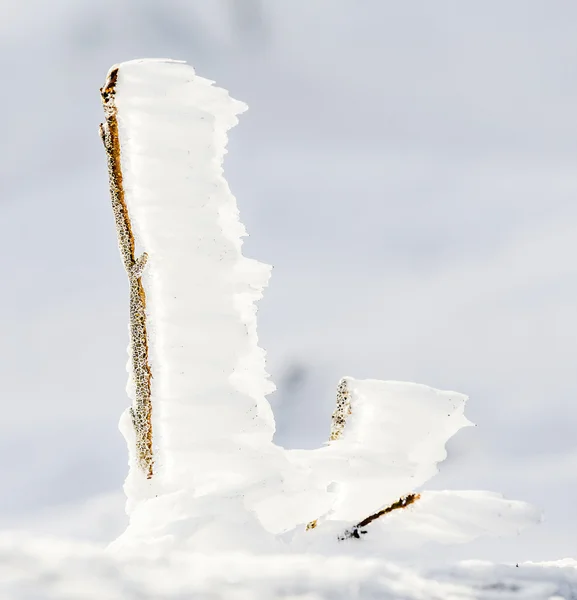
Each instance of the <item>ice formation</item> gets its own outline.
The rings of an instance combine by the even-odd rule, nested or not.
[[[120,421],[130,452],[130,472],[125,485],[131,526],[113,547],[117,549],[151,547],[156,553],[179,544],[193,550],[267,550],[338,544],[339,532],[355,531],[358,523],[421,487],[436,471],[436,464],[445,458],[445,442],[468,422],[463,413],[466,397],[416,384],[345,378],[338,386],[338,403],[327,445],[314,451],[286,450],[273,444],[274,420],[266,395],[274,389],[265,371],[265,352],[258,346],[255,304],[267,284],[271,267],[243,256],[241,249],[245,229],[239,220],[236,202],[222,174],[228,131],[247,107],[196,73],[188,64],[166,60],[136,60],[113,67],[103,92],[107,117],[103,132],[105,143],[119,145],[119,161],[109,151],[109,167],[121,170],[118,220],[128,218],[132,237],[124,264],[145,315],[145,352],[134,348],[143,328],[132,333],[129,390],[134,406]],[[510,502],[487,492],[421,492],[419,500],[378,520],[372,540],[384,529],[387,541],[465,541],[483,533],[499,533],[504,527],[515,530],[536,519],[535,511],[521,502]],[[128,243],[119,230],[121,249]],[[149,372],[148,389],[142,382]]]

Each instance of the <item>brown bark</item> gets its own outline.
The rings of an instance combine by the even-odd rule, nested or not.
[[[130,361],[135,389],[135,398],[131,413],[136,435],[136,448],[139,466],[148,479],[152,478],[154,471],[151,388],[151,380],[152,376],[148,358],[149,351],[146,324],[146,299],[141,276],[147,260],[147,253],[135,259],[135,242],[124,192],[121,162],[121,152],[118,129],[117,109],[115,103],[116,86],[118,75],[118,67],[113,67],[109,73],[104,87],[100,89],[106,122],[100,125],[100,134],[106,151],[111,199],[121,257],[129,279],[130,301]]]
[[[330,441],[336,441],[341,437],[345,429],[348,418],[352,413],[352,409],[350,399],[350,393],[346,379],[342,379],[339,383],[337,389],[337,405],[333,413],[331,426]],[[345,531],[339,538],[341,540],[352,538],[358,538],[367,533],[365,527],[369,525],[377,519],[395,510],[404,508],[414,503],[420,498],[420,494],[413,493],[402,497],[397,501],[390,505],[365,518],[350,529]],[[307,524],[306,529],[308,531],[317,528],[319,524],[318,518]]]
[[[380,510],[373,514],[365,518],[353,527],[345,532],[339,539],[343,540],[351,538],[359,538],[368,532],[364,528],[379,518],[396,510],[405,508],[415,502],[420,498],[420,494],[413,494],[415,493],[402,497],[397,501],[385,508]]]

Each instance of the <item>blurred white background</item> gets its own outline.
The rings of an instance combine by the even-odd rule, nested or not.
[[[430,488],[491,489],[543,507],[546,522],[520,536],[435,551],[438,556],[516,561],[559,558],[574,553],[577,530],[577,202],[577,70],[576,3],[569,0],[458,1],[326,0],[5,0],[0,9],[0,63],[3,84],[0,147],[0,246],[2,257],[0,473],[0,524],[108,540],[123,528],[121,488],[128,458],[116,421],[126,405],[127,286],[118,253],[108,195],[104,154],[96,131],[102,115],[98,90],[111,63],[141,57],[182,58],[251,107],[232,134],[224,170],[250,234],[244,253],[275,266],[271,284],[260,306],[260,336],[278,390],[270,399],[278,421],[277,442],[290,447],[314,447],[326,440],[336,384],[342,375],[407,380],[470,394],[468,416],[479,426],[462,431],[449,445],[449,456]]]

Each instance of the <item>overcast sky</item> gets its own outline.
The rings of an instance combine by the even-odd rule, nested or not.
[[[279,391],[270,398],[277,416],[279,444],[310,447],[325,441],[337,380],[343,375],[414,381],[470,394],[468,415],[479,427],[462,431],[449,445],[449,457],[431,487],[492,489],[542,506],[547,522],[517,538],[481,543],[446,553],[457,558],[480,556],[497,560],[556,559],[572,553],[577,532],[577,368],[577,118],[577,4],[569,0],[460,1],[316,0],[217,1],[191,0],[61,0],[53,1],[4,2],[0,24],[0,65],[4,79],[2,135],[0,139],[0,250],[4,257],[0,349],[3,417],[0,421],[0,521],[6,525],[30,519],[41,528],[62,505],[76,505],[77,524],[103,514],[102,532],[115,511],[128,459],[116,422],[126,404],[127,286],[119,257],[108,196],[104,156],[96,130],[102,117],[98,91],[110,64],[131,58],[157,56],[185,59],[251,107],[232,134],[224,170],[251,236],[245,243],[245,254],[274,265],[273,278],[260,308],[259,332]]]

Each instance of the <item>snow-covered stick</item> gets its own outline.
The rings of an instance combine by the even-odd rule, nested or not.
[[[381,517],[397,510],[405,508],[413,504],[420,498],[420,494],[412,493],[401,498],[385,508],[380,510],[375,513],[370,515],[362,520],[353,527],[345,531],[343,535],[338,538],[342,540],[353,538],[359,539],[363,535],[367,533],[366,527]]]
[[[337,399],[335,411],[333,413],[331,423],[330,441],[334,441],[340,438],[345,428],[346,422],[352,411],[351,406],[347,380],[344,377],[339,383],[337,387]]]
[[[331,423],[330,442],[334,442],[340,439],[344,432],[347,422],[353,411],[351,401],[351,394],[347,378],[342,378],[337,387],[336,402],[336,408],[332,415]],[[339,540],[344,540],[354,538],[358,539],[367,532],[366,527],[376,520],[396,510],[405,508],[413,504],[420,498],[420,494],[414,493],[410,493],[400,498],[396,501],[364,518],[352,527],[346,530],[343,534],[339,536]],[[318,519],[307,523],[306,530],[309,531],[318,527]]]
[[[279,473],[285,470],[289,460],[272,442],[275,421],[265,395],[273,389],[265,370],[264,351],[258,347],[255,305],[268,281],[270,267],[242,255],[242,239],[246,232],[239,220],[237,204],[223,176],[222,162],[226,152],[227,132],[247,107],[211,82],[197,75],[191,65],[168,59],[141,59],[114,66],[102,93],[107,119],[102,135],[110,158],[112,196],[124,263],[135,290],[143,290],[132,316],[142,317],[142,338],[131,332],[128,392],[133,401],[133,424],[126,410],[119,424],[128,444],[130,469],[125,485],[132,525],[139,523],[144,514],[168,526],[178,511],[157,506],[178,501],[191,519],[201,510],[206,524],[205,508],[189,499],[215,495],[208,508],[216,510],[219,500],[233,497],[245,512],[261,505],[266,488],[261,485],[262,478],[283,482]],[[142,379],[138,358],[146,357],[144,374],[154,376]],[[218,510],[220,522],[232,511],[223,507]],[[145,251],[147,262],[135,260],[134,249],[139,254]],[[140,354],[136,345],[142,345],[147,351]]]
[[[135,242],[127,206],[125,200],[122,171],[117,110],[115,103],[116,86],[118,75],[118,67],[114,66],[110,70],[104,87],[100,89],[106,120],[100,127],[100,134],[106,151],[109,177],[110,192],[114,217],[122,260],[129,279],[130,301],[130,363],[135,390],[135,398],[131,413],[136,436],[138,463],[148,479],[152,478],[154,461],[152,439],[151,371],[148,359],[148,340],[146,324],[146,299],[141,277],[148,257],[146,253],[135,259]]]
[[[236,201],[222,173],[228,133],[246,107],[182,62],[160,59],[130,61],[113,68],[101,93],[107,120],[100,130],[108,157],[112,201],[121,253],[130,284],[130,331],[129,390],[133,410],[124,412],[119,425],[128,442],[130,470],[125,485],[130,525],[112,549],[129,552],[146,547],[160,557],[174,545],[201,551],[266,551],[287,545],[323,548],[341,538],[364,537],[367,544],[419,544],[425,541],[464,541],[506,527],[513,531],[536,519],[533,509],[486,492],[429,492],[419,490],[437,471],[437,464],[446,458],[445,442],[469,422],[464,415],[465,395],[404,382],[344,378],[337,388],[337,402],[328,443],[316,450],[285,449],[273,444],[274,418],[267,396],[274,388],[265,370],[265,351],[258,346],[256,304],[268,282],[270,267],[242,255],[242,239],[247,233],[239,219]],[[135,248],[147,251],[136,259]],[[315,532],[303,532],[305,522]]]

